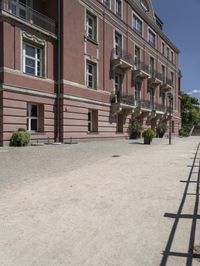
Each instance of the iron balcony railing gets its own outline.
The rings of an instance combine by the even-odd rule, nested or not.
[[[152,78],[155,78],[161,81],[163,81],[163,77],[162,73],[159,72],[155,70],[150,68],[150,73]]]
[[[172,80],[167,78],[166,81],[166,82],[169,86],[173,87],[173,81]]]
[[[46,16],[29,7],[30,6],[25,6],[13,0],[0,0],[0,9],[14,16],[23,21],[27,22],[31,24],[47,31],[51,33],[56,34],[56,26],[55,21],[52,20]]]
[[[152,102],[150,100],[146,100],[140,99],[141,100],[137,100],[137,103],[138,107],[146,109],[150,109],[151,111],[152,107]]]
[[[157,111],[165,112],[166,110],[166,109],[165,105],[156,103],[154,103],[154,109]]]
[[[150,69],[149,65],[148,65],[141,61],[137,62],[135,62],[135,70],[141,70],[149,74],[150,74]]]
[[[129,95],[123,94],[120,92],[116,92],[116,93],[111,99],[111,103],[121,103],[133,106],[135,105],[135,99],[133,95]]]
[[[120,59],[127,62],[128,63],[132,65],[133,65],[133,55],[125,50],[120,48],[113,48],[112,53],[112,60],[119,59]]]

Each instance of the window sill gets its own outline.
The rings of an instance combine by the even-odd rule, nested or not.
[[[90,42],[98,46],[99,44],[96,40],[92,39],[91,38],[86,36],[86,39]]]
[[[38,76],[26,73],[27,72],[23,72],[23,74],[29,77],[32,77],[38,79],[46,79],[46,77],[42,76]]]

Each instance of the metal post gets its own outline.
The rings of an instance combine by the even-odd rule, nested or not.
[[[172,117],[173,109],[172,111],[173,107],[173,94],[171,93],[170,92],[168,96],[169,98],[169,145],[171,145],[172,135]]]

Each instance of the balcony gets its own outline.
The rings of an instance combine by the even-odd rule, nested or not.
[[[173,81],[169,79],[166,79],[165,83],[164,81],[163,84],[161,87],[162,91],[164,92],[168,92],[172,90],[173,88]]]
[[[165,105],[156,103],[154,103],[154,110],[159,113],[160,112],[165,113],[166,112],[166,108]]]
[[[137,78],[146,79],[150,77],[150,70],[149,65],[147,65],[143,62],[139,62],[135,64],[134,75],[134,79]]]
[[[127,52],[126,50],[122,49],[115,49],[115,47],[112,51],[112,55],[111,59],[112,63],[112,69],[115,70],[117,68],[119,68],[126,72],[133,69],[133,58],[132,54]]]
[[[149,86],[152,87],[156,87],[161,84],[162,84],[163,77],[162,74],[157,71],[153,70],[151,72],[150,70],[151,77],[149,79]]]
[[[36,27],[55,35],[56,33],[56,27],[55,22],[46,16],[29,7],[30,6],[25,6],[16,2],[13,0],[0,0],[0,9],[1,15],[2,15],[15,18],[15,19],[21,21],[19,22],[27,23],[33,27]]]
[[[135,108],[135,99],[133,95],[129,95],[121,94],[123,95],[117,94],[111,99],[111,111],[113,115],[116,115],[118,113],[123,112],[127,114],[131,114],[132,113],[134,108]]]

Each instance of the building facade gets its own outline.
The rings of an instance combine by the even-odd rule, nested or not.
[[[13,131],[19,128],[25,128],[31,132],[31,141],[59,141],[64,142],[71,138],[81,140],[115,138],[121,138],[129,136],[128,127],[131,121],[137,121],[144,127],[156,128],[160,123],[169,123],[170,113],[170,106],[172,114],[172,132],[177,134],[181,125],[180,114],[180,86],[179,51],[163,32],[163,23],[154,12],[151,1],[147,0],[62,0],[59,1],[0,0],[0,135],[0,141],[1,145],[8,143]]]

